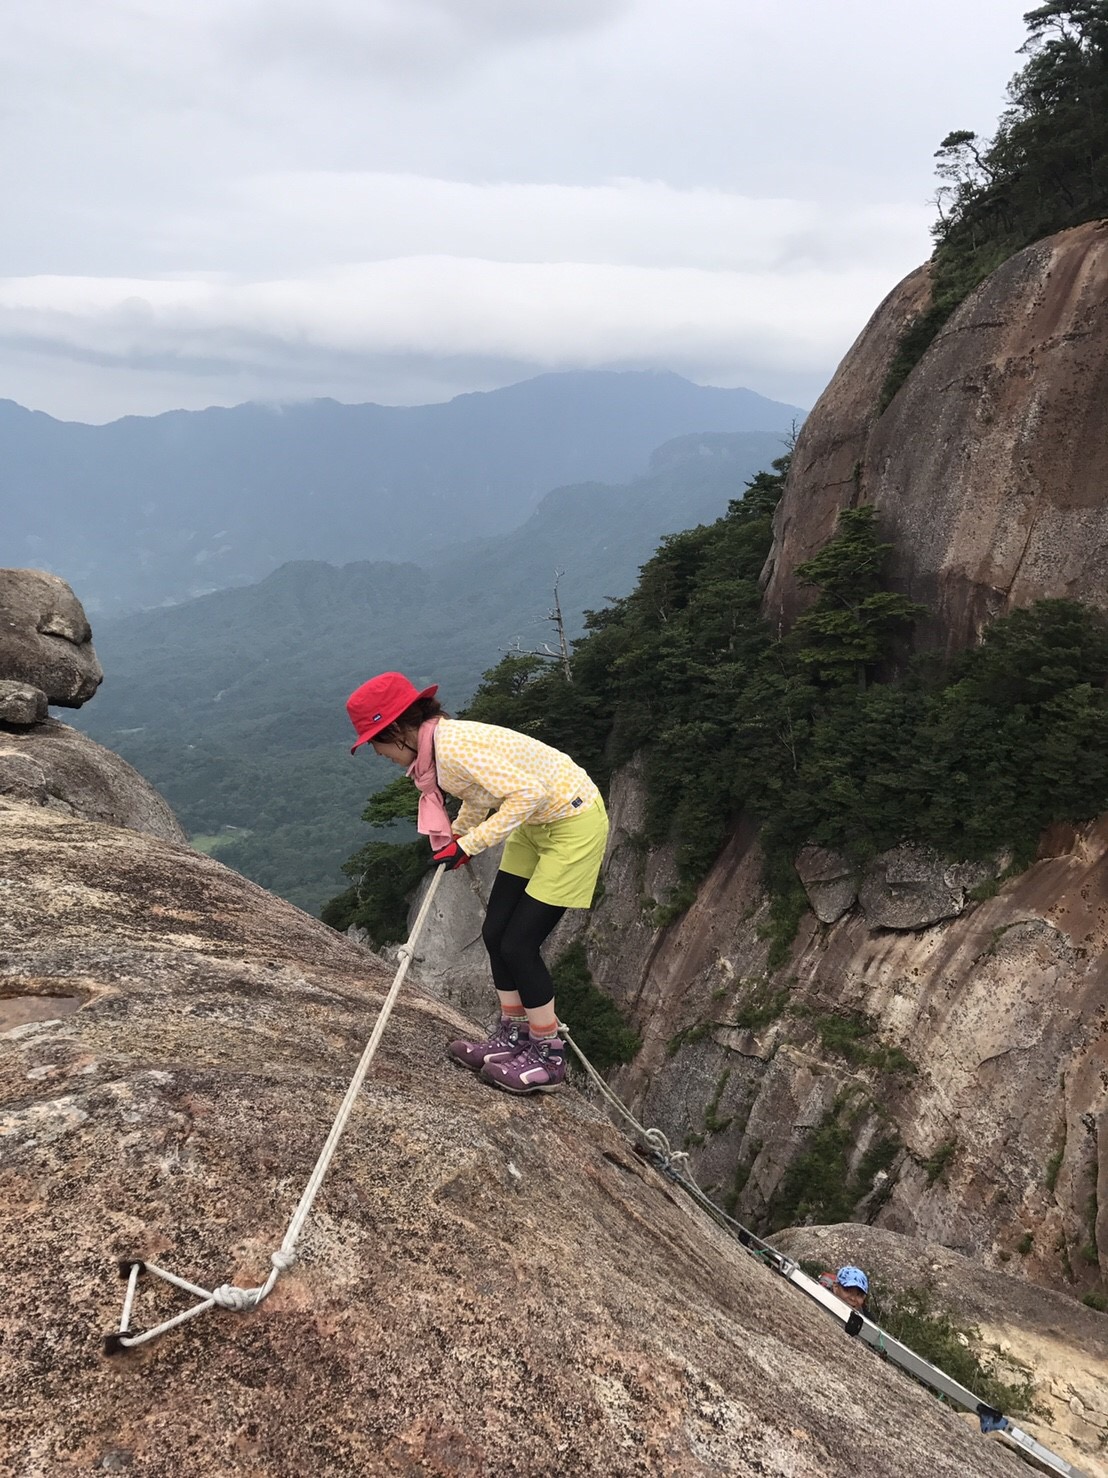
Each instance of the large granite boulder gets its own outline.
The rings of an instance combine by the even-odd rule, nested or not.
[[[927,846],[905,843],[877,857],[860,885],[858,897],[868,923],[874,928],[915,930],[961,914],[969,901],[973,890],[997,875],[1004,863],[951,862]]]
[[[1036,243],[1000,266],[957,310],[882,414],[881,389],[904,326],[927,302],[926,278],[914,272],[881,305],[801,429],[788,482],[777,516],[775,547],[767,573],[766,610],[772,621],[789,623],[812,597],[795,570],[825,542],[841,509],[862,501],[874,504],[893,546],[892,582],[933,613],[916,628],[920,644],[953,650],[974,642],[990,619],[1044,597],[1066,597],[1108,607],[1108,464],[1102,423],[1108,398],[1108,222],[1089,222]]]
[[[41,689],[50,705],[79,707],[94,695],[104,675],[91,644],[91,629],[79,600],[64,580],[43,571],[24,569],[0,569],[0,678]]]
[[[65,582],[40,570],[0,569],[0,796],[51,809],[58,813],[142,831],[170,841],[185,841],[185,834],[164,799],[136,770],[116,755],[70,727],[48,717],[48,704],[78,707],[95,694],[103,675],[91,644],[91,631],[81,604]]]
[[[0,724],[18,727],[26,727],[40,722],[48,717],[48,699],[46,693],[40,688],[30,684],[6,679],[0,679]]]
[[[0,1444],[9,1471],[30,1476],[129,1469],[148,1478],[419,1475],[744,1475],[748,1478],[964,1478],[1018,1478],[1020,1463],[842,1334],[837,1325],[703,1217],[573,1090],[537,1102],[500,1095],[445,1063],[442,1044],[466,1022],[413,988],[404,992],[301,1242],[301,1257],[255,1314],[210,1313],[132,1355],[102,1357],[99,1342],[121,1307],[113,1258],[147,1254],[188,1278],[257,1282],[277,1246],[377,1011],[389,975],[365,951],[200,854],[150,837],[0,801],[0,988],[45,1006],[0,1037],[0,1202],[5,1252],[5,1342],[0,1355]],[[145,1324],[183,1306],[164,1289],[136,1311]]]
[[[160,793],[123,759],[71,727],[49,718],[26,729],[9,732],[0,730],[0,795],[53,809],[59,813],[129,828],[173,841],[186,841],[186,834]]]

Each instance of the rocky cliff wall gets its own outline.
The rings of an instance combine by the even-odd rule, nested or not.
[[[301,1257],[255,1314],[209,1314],[133,1355],[103,1358],[99,1337],[118,1317],[120,1290],[112,1259],[146,1254],[188,1277],[256,1283],[282,1234],[382,998],[386,969],[354,945],[207,858],[170,842],[0,800],[0,1008],[0,1202],[6,1263],[5,1347],[0,1355],[0,1443],[5,1471],[44,1477],[123,1469],[147,1475],[483,1475],[743,1475],[1015,1478],[1023,1467],[913,1385],[843,1338],[832,1321],[701,1218],[573,1091],[537,1102],[501,1096],[444,1062],[443,1042],[464,1024],[447,1006],[406,991],[301,1243]],[[162,1318],[179,1306],[162,1291],[152,1304]]]
[[[926,275],[913,272],[882,304],[804,424],[777,519],[775,547],[766,572],[766,610],[771,619],[789,624],[808,598],[794,571],[827,540],[840,508],[870,502],[880,510],[882,529],[894,543],[893,582],[932,612],[916,631],[921,644],[953,649],[972,642],[991,618],[1045,596],[1065,596],[1108,606],[1108,441],[1104,420],[1108,397],[1108,223],[1094,221],[1034,244],[1001,266],[957,310],[882,414],[880,393],[904,326],[927,301]]]
[[[963,869],[905,842],[858,879],[843,859],[809,847],[796,860],[812,906],[784,969],[768,975],[762,863],[752,830],[740,826],[681,921],[663,932],[651,928],[649,905],[673,869],[665,851],[645,855],[639,843],[643,800],[632,770],[613,787],[613,840],[604,900],[587,934],[594,974],[631,1016],[645,1045],[618,1080],[668,1133],[687,1136],[701,1171],[744,1215],[767,1222],[804,1203],[801,1171],[807,1149],[850,1142],[841,1171],[853,1194],[852,1214],[998,1262],[1018,1254],[1024,1274],[1078,1294],[1104,1294],[1108,1191],[1108,982],[1102,961],[1108,915],[1108,824],[1055,830],[1035,868],[998,886],[1005,858],[982,870]],[[807,598],[794,570],[824,544],[842,507],[871,500],[894,547],[894,582],[932,610],[919,635],[924,644],[956,648],[974,640],[990,618],[1041,597],[1069,596],[1108,606],[1108,223],[1090,223],[1037,244],[1006,263],[962,305],[883,412],[881,391],[905,328],[928,301],[927,272],[912,273],[881,305],[802,429],[777,519],[765,590],[766,615],[787,626]]]
[[[620,879],[618,841],[600,907],[586,937],[595,976],[633,1020],[644,1045],[615,1081],[647,1119],[690,1147],[699,1174],[748,1219],[764,1226],[775,1220],[788,1174],[822,1125],[849,1128],[841,1174],[854,1175],[881,1141],[896,1146],[853,1198],[858,1218],[962,1250],[998,1267],[1031,1237],[1018,1262],[1024,1275],[1078,1294],[1102,1289],[1101,1263],[1108,1260],[1108,821],[1054,833],[1036,866],[978,902],[962,893],[958,916],[910,928],[875,927],[857,903],[829,926],[808,915],[785,966],[768,976],[760,853],[751,834],[740,832],[725,849],[686,915],[668,930],[654,931],[643,912],[639,879]],[[642,803],[633,777],[625,774],[612,791],[613,836],[633,827]]]

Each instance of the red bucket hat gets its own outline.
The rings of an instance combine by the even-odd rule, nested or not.
[[[391,724],[418,699],[434,696],[438,689],[437,683],[419,692],[401,672],[386,672],[371,678],[352,693],[346,702],[346,709],[357,734],[357,741],[351,749],[351,753]]]

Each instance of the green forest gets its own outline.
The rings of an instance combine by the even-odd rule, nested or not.
[[[363,750],[352,758],[344,697],[374,670],[396,668],[424,684],[436,680],[449,707],[469,698],[490,660],[511,644],[538,648],[552,631],[546,618],[556,571],[565,570],[559,592],[571,636],[581,633],[581,611],[607,594],[628,592],[663,532],[719,515],[750,475],[780,453],[788,433],[784,431],[686,436],[657,449],[646,472],[625,485],[583,484],[553,490],[521,526],[449,553],[442,563],[426,566],[360,562],[337,567],[316,561],[290,562],[256,585],[226,589],[196,600],[97,625],[97,645],[107,676],[103,691],[77,718],[81,728],[131,762],[164,794],[188,831],[229,865],[314,914],[341,883],[339,864],[364,838],[358,815],[368,793],[385,782],[392,767]]]

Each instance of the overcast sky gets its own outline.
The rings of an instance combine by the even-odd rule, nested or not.
[[[0,30],[0,191],[0,396],[67,418],[99,421],[179,407],[320,396],[410,404],[510,382],[547,369],[668,367],[703,383],[741,386],[809,406],[883,294],[929,253],[934,149],[955,126],[991,133],[1024,36],[1022,0],[14,0]]]

